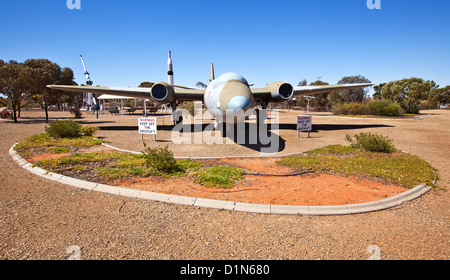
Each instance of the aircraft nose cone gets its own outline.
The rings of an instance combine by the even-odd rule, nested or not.
[[[227,106],[227,109],[236,110],[243,110],[246,108],[252,107],[251,106],[251,102],[247,97],[238,95],[230,99],[230,100]]]

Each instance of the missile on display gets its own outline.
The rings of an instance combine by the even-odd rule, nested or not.
[[[173,66],[171,56],[171,51],[169,51],[168,66],[168,83],[173,85],[174,83],[173,70]]]

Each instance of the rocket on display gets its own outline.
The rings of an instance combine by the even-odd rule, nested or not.
[[[174,83],[173,69],[173,65],[171,57],[171,51],[169,51],[168,64],[168,83],[171,85],[175,84]]]

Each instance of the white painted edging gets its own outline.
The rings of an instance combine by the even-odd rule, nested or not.
[[[209,208],[248,212],[254,213],[273,214],[306,215],[345,215],[370,212],[382,210],[397,206],[403,203],[417,198],[428,192],[431,188],[425,185],[421,185],[393,197],[373,202],[335,206],[290,206],[280,205],[254,204],[208,199],[165,194],[120,187],[113,186],[81,180],[50,172],[38,167],[34,167],[14,151],[14,145],[9,151],[12,158],[18,165],[36,175],[71,186],[83,189],[127,197],[170,203]]]
[[[214,157],[190,157],[184,156],[186,157],[176,156],[173,158],[177,159],[197,159],[201,160],[212,159],[232,159],[253,158],[263,158],[280,157],[284,157],[303,154],[303,152],[299,152],[297,153],[293,153],[282,155],[277,155],[257,156],[234,156]],[[138,152],[119,148],[113,146],[105,143],[102,143],[103,146],[122,152],[134,154],[142,154],[142,152]]]

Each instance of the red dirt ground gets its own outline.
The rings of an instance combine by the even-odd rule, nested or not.
[[[108,183],[112,185],[126,187],[155,192],[187,196],[247,203],[287,205],[337,205],[354,204],[374,201],[388,198],[408,190],[407,188],[367,179],[352,177],[345,177],[338,175],[308,173],[303,175],[286,177],[274,176],[245,175],[241,182],[230,189],[209,188],[192,182],[189,178],[176,178],[172,179],[160,178],[142,178],[130,180],[117,180]],[[297,173],[293,169],[275,165],[276,158],[255,159],[251,158],[238,159],[222,159],[217,162],[221,164],[239,166],[249,173],[280,174],[288,174]]]
[[[339,205],[354,204],[375,201],[394,196],[409,189],[406,188],[369,179],[352,176],[345,177],[340,175],[308,173],[296,176],[274,176],[244,175],[243,180],[231,188],[226,189],[206,187],[195,183],[189,178],[165,178],[153,177],[116,180],[104,183],[111,185],[161,193],[247,203],[264,204],[311,206]],[[280,158],[236,158],[232,159],[209,160],[206,162],[242,167],[246,173],[257,174],[289,174],[298,173],[294,169],[274,164]],[[27,157],[28,162],[35,162],[47,158],[56,158],[69,155],[71,153],[59,154],[46,153]],[[96,148],[107,153],[106,149]]]

